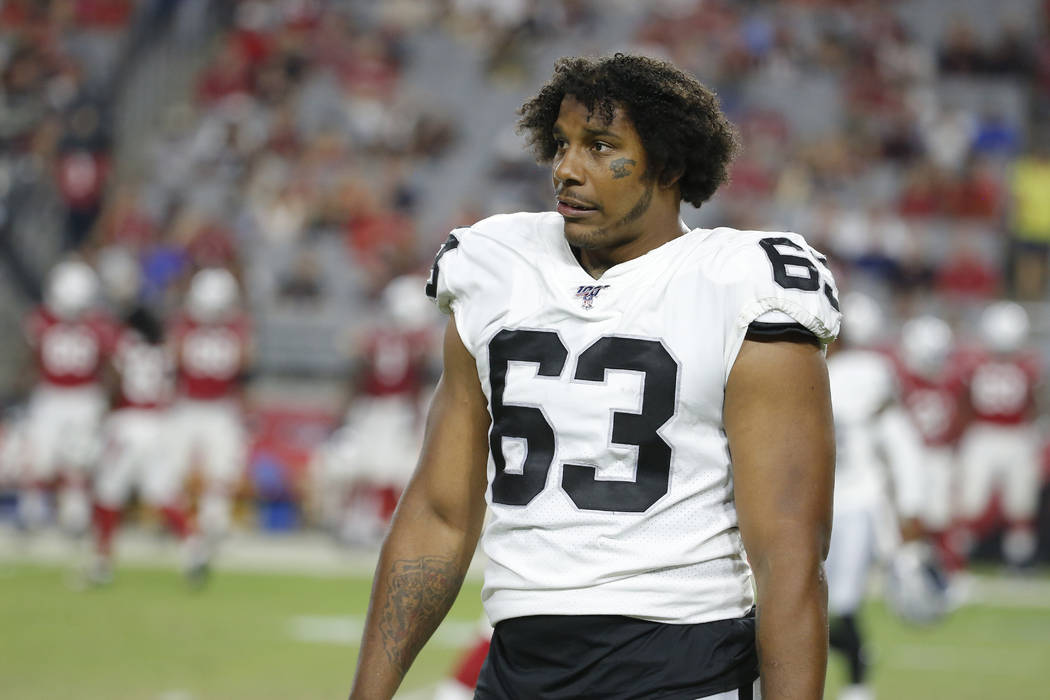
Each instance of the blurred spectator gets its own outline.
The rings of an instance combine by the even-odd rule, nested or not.
[[[1022,134],[1016,125],[1009,122],[1004,115],[995,110],[988,110],[979,118],[973,142],[973,149],[975,153],[992,156],[1007,157],[1015,155],[1021,147]]]
[[[282,301],[296,306],[315,305],[319,300],[323,292],[322,269],[316,256],[307,250],[299,253],[291,268],[283,277],[278,292],[279,296]]]
[[[111,165],[109,136],[106,132],[101,105],[91,100],[84,100],[68,114],[66,132],[59,145],[58,182],[68,213],[66,236],[68,248],[77,248],[86,240],[101,210],[105,187]]]
[[[1010,228],[1013,240],[1011,267],[1015,294],[1024,299],[1043,299],[1047,286],[1048,250],[1050,246],[1050,199],[1047,195],[1050,190],[1050,150],[1044,136],[1037,141],[1032,152],[1023,156],[1015,163],[1009,183],[1011,204]]]
[[[967,246],[963,245],[955,248],[951,256],[939,269],[935,282],[937,291],[946,296],[953,299],[984,300],[991,299],[1001,293],[1001,275],[987,257]]]
[[[224,266],[247,283],[245,302],[259,306],[261,343],[314,343],[318,357],[331,352],[331,336],[363,325],[361,309],[391,278],[420,268],[447,233],[446,222],[466,223],[507,208],[542,208],[550,205],[549,173],[529,160],[513,130],[492,125],[507,122],[515,87],[547,70],[551,54],[575,45],[588,52],[610,50],[605,37],[672,59],[713,87],[742,132],[743,151],[734,166],[732,183],[700,211],[682,210],[689,224],[798,231],[830,256],[842,278],[874,285],[899,310],[933,306],[964,318],[982,300],[1006,290],[1028,299],[1045,300],[1050,232],[1050,162],[1038,143],[1037,127],[1050,113],[1050,48],[1045,11],[1021,25],[992,3],[981,16],[960,4],[955,17],[926,17],[911,0],[897,2],[670,0],[642,4],[591,0],[448,0],[442,3],[251,0],[211,3],[205,53],[186,51],[170,57],[171,85],[135,87],[135,77],[150,76],[150,56],[187,6],[209,4],[162,0],[148,7],[129,0],[10,0],[0,3],[0,189],[6,196],[3,254],[32,278],[48,255],[40,217],[57,211],[63,246],[120,248],[141,268],[144,301],[163,312],[177,308],[190,276],[200,268]],[[128,42],[143,52],[122,66],[123,85],[105,84],[135,11],[151,37]],[[158,106],[146,125],[124,129],[128,116],[113,109],[136,104],[136,89]],[[459,148],[459,129],[498,136]],[[473,182],[486,176],[483,201]]]
[[[974,74],[982,72],[987,67],[987,61],[983,50],[972,27],[965,19],[956,18],[950,26],[939,53],[938,61],[940,70],[946,73],[963,73]]]

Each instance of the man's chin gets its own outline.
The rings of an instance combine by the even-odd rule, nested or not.
[[[602,248],[603,230],[594,226],[575,221],[565,220],[564,225],[564,236],[569,245],[575,248],[584,249]]]

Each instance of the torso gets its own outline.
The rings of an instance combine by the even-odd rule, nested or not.
[[[156,410],[166,407],[170,402],[174,393],[173,378],[173,361],[166,346],[146,343],[139,334],[131,330],[127,330],[121,335],[114,357],[114,365],[120,377],[118,407],[145,410]]]
[[[114,325],[109,319],[97,314],[92,314],[76,320],[64,320],[52,315],[46,308],[40,308],[31,314],[27,324],[27,332],[34,350],[43,385],[62,388],[70,388],[90,386],[98,383],[102,369],[113,347]]]
[[[482,540],[488,563],[483,598],[492,621],[528,614],[625,614],[650,620],[692,623],[743,616],[753,604],[751,583],[732,501],[732,471],[721,417],[725,382],[750,320],[758,317],[778,296],[815,324],[838,322],[823,294],[773,286],[770,260],[756,242],[764,235],[727,230],[694,231],[592,279],[580,266],[563,238],[558,214],[497,216],[465,233],[456,251],[440,261],[462,340],[474,356],[493,419],[488,469],[491,518]]]
[[[236,394],[239,376],[243,368],[250,340],[247,320],[239,316],[227,321],[210,324],[199,324],[186,316],[176,321],[172,335],[176,345],[179,392],[184,397],[195,400],[218,400],[230,398]]]
[[[1003,425],[1018,425],[1027,423],[1034,419],[1035,409],[1035,388],[1039,381],[1039,367],[1036,358],[1027,354],[1018,353],[1011,355],[984,355],[975,361],[968,375],[969,399],[975,421]]]
[[[951,362],[941,376],[932,379],[921,376],[908,370],[902,363],[898,365],[898,375],[903,401],[926,445],[933,447],[951,446],[957,443],[966,426],[963,408],[966,401],[967,386],[957,363]]]

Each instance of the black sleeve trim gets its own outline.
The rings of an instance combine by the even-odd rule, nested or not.
[[[446,240],[439,249],[435,257],[431,271],[425,286],[425,294],[432,299],[436,300],[438,287],[439,264],[442,257],[450,250],[456,249],[459,245],[459,241],[454,232],[449,234]]]
[[[753,321],[748,327],[745,339],[760,342],[794,342],[814,345],[820,348],[821,342],[814,333],[804,326],[798,323],[776,323]]]

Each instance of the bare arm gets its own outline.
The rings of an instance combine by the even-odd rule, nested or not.
[[[417,654],[443,619],[455,599],[477,544],[484,516],[489,415],[473,358],[461,342],[454,320],[450,319],[444,340],[444,370],[429,412],[424,445],[415,474],[403,495],[382,550],[375,577],[351,699],[390,699]]]
[[[808,700],[822,697],[827,663],[827,589],[823,566],[830,540],[834,463],[834,439],[828,376],[823,356],[816,347],[802,343],[745,341],[727,381],[724,418],[734,469],[735,496],[741,534],[756,580],[758,612],[758,647],[763,700],[795,699]]]

